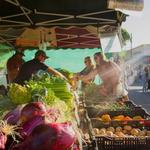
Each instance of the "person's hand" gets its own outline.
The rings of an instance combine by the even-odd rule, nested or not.
[[[79,80],[79,75],[80,77],[79,73],[75,73],[77,74],[74,74],[73,79],[77,81]]]

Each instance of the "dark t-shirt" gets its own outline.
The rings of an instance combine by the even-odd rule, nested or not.
[[[93,69],[94,71],[94,66],[93,65],[89,68],[85,67],[79,74],[81,75],[85,75],[89,74]],[[86,86],[89,84],[82,81],[81,83],[82,89],[86,87]],[[88,81],[93,82],[95,78],[94,78]]]
[[[20,84],[24,84],[24,81],[28,81],[32,76],[34,74],[35,74],[40,70],[47,70],[48,68],[48,66],[42,63],[36,59],[32,59],[34,60],[31,60],[23,64],[20,70],[18,75],[14,81],[16,83]]]

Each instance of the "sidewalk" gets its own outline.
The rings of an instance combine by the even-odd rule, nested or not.
[[[129,86],[129,91],[128,89],[129,95],[129,99],[136,103],[138,105],[142,105],[150,114],[150,90],[147,92],[143,92],[142,90],[142,86],[138,83],[134,83],[133,85]]]

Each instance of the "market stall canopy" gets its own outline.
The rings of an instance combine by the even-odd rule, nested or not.
[[[100,41],[98,35],[97,28],[96,28],[92,26],[80,27],[72,26],[64,28],[62,27],[57,27],[59,26],[55,27],[47,28],[39,27],[35,29],[28,28],[24,29],[24,32],[19,35],[21,36],[16,37],[16,41],[15,45],[19,47],[24,47],[28,48],[30,47],[35,48],[41,46],[51,47],[68,48],[89,48],[100,47]],[[45,45],[40,45],[42,44],[47,44]]]
[[[122,21],[125,21],[125,16],[122,12],[116,11],[112,9],[107,9],[107,0],[75,0],[42,0],[1,0],[0,3],[0,27],[17,27],[24,26],[22,27],[33,26],[31,27],[40,26],[54,26],[61,25],[59,26],[72,25],[93,25],[97,26],[106,25],[113,25],[117,26],[117,25],[122,23]]]
[[[4,38],[0,40],[1,44],[2,43],[4,39],[17,46],[18,47],[31,48],[35,48],[39,47],[40,44],[46,44],[46,47],[50,47],[55,48],[53,47],[64,48],[90,48],[101,47],[99,36],[99,32],[96,27],[92,26],[79,27],[79,26],[62,27],[56,26],[58,27],[52,27],[46,28],[42,27],[38,27],[34,29],[32,28],[27,28],[15,29],[11,28],[0,30],[0,35]],[[114,27],[109,28],[111,27],[107,25],[100,28],[100,30],[101,34],[115,31],[116,28]]]
[[[72,48],[99,47],[100,43],[97,34],[100,32],[110,32],[117,29],[121,24],[122,22],[126,20],[126,15],[119,11],[115,11],[114,9],[107,9],[107,0],[75,0],[77,1],[71,0],[43,0],[45,1],[37,0],[1,0],[0,3],[0,42],[4,41],[6,43],[10,42],[14,44],[15,39],[20,38],[18,32],[21,36],[20,32],[26,28],[24,27],[33,28],[44,27],[46,28],[55,27],[55,36],[56,40],[54,46],[59,47],[63,47],[63,48],[71,46]],[[84,28],[88,25],[95,27],[97,35]],[[10,33],[10,27],[15,28],[19,28],[20,31],[15,31],[16,35]],[[20,28],[24,28],[21,31]],[[48,40],[44,40],[45,43]],[[91,40],[91,43],[88,42]],[[64,33],[67,32],[67,34]]]

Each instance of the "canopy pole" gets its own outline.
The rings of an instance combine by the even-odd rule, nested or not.
[[[109,22],[116,23],[116,20],[110,19],[99,18],[93,17],[82,16],[78,16],[75,18],[87,19],[91,20],[104,21]]]
[[[27,25],[31,25],[27,22],[15,21],[7,19],[1,19],[0,22],[5,22],[18,24]],[[11,25],[10,24],[10,26],[11,26]]]
[[[77,16],[86,16],[99,14],[108,13],[116,11],[113,9],[110,10],[100,11],[96,12],[88,13],[80,15]]]
[[[101,45],[101,38],[100,27],[97,27],[98,38],[99,40],[101,51],[104,52]]]
[[[16,17],[23,16],[24,16],[24,13],[20,13],[18,14],[10,15],[2,17],[0,18],[5,19]],[[30,12],[26,13],[29,14],[30,14]]]
[[[41,22],[34,24],[37,26],[42,26],[40,25],[45,26],[62,26],[60,25],[65,26],[84,26],[82,25],[86,26],[87,24],[90,25],[95,25],[98,23],[92,22],[86,23],[88,22],[80,23],[49,23],[48,25],[48,21],[46,24],[41,24]],[[101,22],[98,24],[103,25],[107,24],[112,25],[113,24],[114,26],[114,22]],[[64,20],[64,19],[63,18],[63,20]]]
[[[122,50],[123,47],[123,36],[122,38],[121,28],[120,24],[118,24],[117,33],[120,43],[121,47]]]
[[[19,5],[15,2],[11,0],[3,0],[5,1],[16,6],[17,6]],[[33,12],[31,10],[27,8],[22,6],[24,9],[25,10],[30,11],[28,12]]]
[[[13,48],[15,47],[8,41],[1,36],[0,35],[0,39],[5,42],[10,46]]]
[[[24,14],[31,24],[32,26],[34,24],[30,17],[29,16],[24,9],[20,4],[18,0],[15,0],[17,4],[21,10]]]

